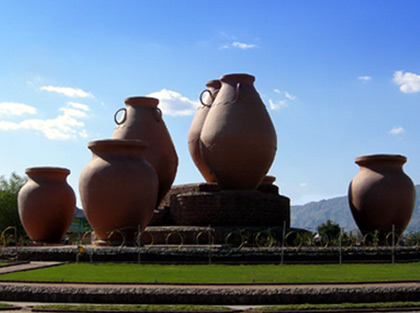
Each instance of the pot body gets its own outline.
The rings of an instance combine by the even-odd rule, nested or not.
[[[190,154],[196,166],[204,178],[206,182],[214,182],[216,181],[204,162],[200,149],[200,135],[206,118],[213,102],[217,95],[220,88],[221,84],[219,80],[213,80],[206,83],[207,89],[202,92],[200,96],[200,101],[202,105],[197,111],[193,119],[188,135],[188,146]],[[203,95],[207,95],[207,99],[203,100]]]
[[[18,194],[18,210],[20,219],[25,230],[30,238],[35,241],[55,243],[60,242],[64,237],[73,220],[76,204],[76,200],[74,190],[67,184],[66,177],[71,173],[68,169],[56,167],[34,167],[29,168],[25,171],[28,176],[28,181],[21,189]]]
[[[147,142],[149,148],[144,152],[144,157],[152,166],[155,170],[159,180],[159,188],[157,206],[169,190],[175,178],[178,164],[178,157],[170,135],[162,118],[162,113],[157,107],[159,100],[154,98],[146,97],[131,97],[124,100],[127,107],[116,112],[124,111],[124,115],[120,121],[115,120],[117,124],[112,135],[112,139],[138,139]]]
[[[86,217],[100,241],[110,241],[114,242],[123,240],[128,243],[132,243],[139,226],[144,230],[151,219],[157,201],[158,185],[158,179],[154,169],[143,157],[147,144],[138,140],[114,140],[99,140],[90,142],[88,146],[92,153],[92,159],[82,170],[79,180],[79,189],[81,200]]]
[[[200,137],[200,147],[204,162],[222,189],[239,189],[254,190],[260,183],[270,168],[275,156],[277,145],[277,139],[274,127],[266,108],[253,84],[255,77],[245,74],[231,74],[220,77],[221,87],[205,120]]]
[[[348,194],[349,203],[352,214],[356,223],[363,234],[371,233],[378,231],[382,237],[392,231],[394,224],[397,235],[401,235],[407,226],[411,218],[414,207],[416,194],[415,187],[412,181],[403,171],[403,164],[407,161],[406,157],[399,155],[390,155],[378,154],[358,157],[355,161],[360,167],[359,172],[350,183]]]

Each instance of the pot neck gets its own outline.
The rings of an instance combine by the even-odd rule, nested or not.
[[[67,168],[53,167],[32,167],[34,168],[29,168],[25,170],[25,172],[31,180],[35,181],[36,182],[53,182],[55,183],[60,182],[64,182],[66,181],[66,177],[70,174],[70,170],[66,169]]]
[[[220,80],[211,80],[206,83],[206,88],[207,86],[209,90],[213,92],[213,91],[218,90],[221,88],[221,84]]]
[[[144,141],[135,139],[108,139],[104,140],[100,140],[94,141],[88,143],[88,147],[92,152],[94,157],[96,156],[105,159],[115,157],[122,157],[143,158],[145,150],[150,146]]]
[[[360,167],[364,167],[375,170],[379,170],[383,168],[399,170],[402,169],[403,165],[406,163],[407,159],[405,156],[399,155],[394,155],[378,154],[376,155],[372,155],[362,156],[355,159],[355,163],[359,165]]]
[[[124,101],[127,106],[138,107],[144,107],[155,108],[158,106],[159,102],[159,100],[155,98],[149,97],[128,97],[130,98],[126,98],[125,101]]]
[[[246,83],[253,84],[255,80],[255,77],[251,75],[247,74],[229,74],[221,77],[220,80],[223,83],[235,84],[238,83]]]

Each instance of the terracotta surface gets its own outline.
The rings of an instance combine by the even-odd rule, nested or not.
[[[69,169],[54,167],[34,167],[29,168],[25,171],[29,178],[27,183],[20,190],[18,196],[18,206],[19,216],[23,226],[28,235],[32,240],[44,242],[60,242],[64,237],[72,221],[76,203],[76,198],[73,190],[67,183],[66,178],[70,173]]]
[[[253,190],[258,186],[270,168],[275,156],[277,145],[277,139],[274,127],[266,108],[253,84],[255,79],[253,76],[245,74],[229,74],[221,77],[222,86],[214,101],[203,126],[200,138],[201,150],[204,161],[222,189],[242,189]]]
[[[215,178],[211,174],[209,170],[205,164],[202,157],[200,149],[200,136],[203,125],[213,102],[219,91],[221,84],[219,80],[212,80],[206,83],[207,89],[202,92],[200,96],[200,100],[202,105],[197,111],[192,122],[188,135],[188,146],[190,154],[195,164],[200,172],[204,178],[206,182],[215,182]],[[202,99],[206,96],[206,99]]]
[[[116,114],[120,111],[125,111],[121,121],[115,120],[117,125],[112,135],[112,139],[139,139],[148,143],[149,147],[145,152],[144,157],[154,168],[158,176],[159,181],[158,204],[170,188],[175,178],[178,164],[178,158],[170,135],[162,118],[162,114],[158,106],[159,100],[154,98],[146,97],[130,97],[125,100],[126,108],[120,109]]]
[[[366,234],[378,230],[382,236],[392,231],[392,225],[395,225],[396,233],[401,235],[410,221],[414,207],[416,194],[414,185],[410,178],[403,171],[403,165],[408,158],[400,155],[390,155],[378,154],[362,156],[355,159],[360,168],[359,172],[354,178],[350,184],[348,194],[350,207],[355,221],[362,233]]]
[[[89,142],[88,146],[92,153],[92,159],[84,168],[79,179],[79,189],[81,200],[86,217],[100,240],[119,241],[122,237],[121,233],[116,232],[113,237],[110,232],[117,230],[123,233],[128,243],[134,241],[134,236],[140,224],[141,229],[145,229],[152,217],[157,198],[158,188],[158,178],[153,168],[143,157],[148,145],[140,140],[113,140],[100,140]]]

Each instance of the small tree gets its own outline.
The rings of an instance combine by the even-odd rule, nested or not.
[[[317,228],[319,234],[322,236],[322,235],[328,237],[329,240],[334,240],[339,238],[341,230],[339,224],[336,224],[332,221],[328,219],[326,223],[324,223],[320,224]]]
[[[15,173],[12,173],[9,180],[5,179],[3,175],[0,178],[0,232],[9,226],[16,227],[18,234],[25,234],[24,230],[19,218],[18,212],[17,197],[18,193],[22,186],[26,183],[27,179],[26,177],[21,177]]]

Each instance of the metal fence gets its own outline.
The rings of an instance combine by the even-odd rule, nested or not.
[[[335,238],[330,238],[323,234],[312,233],[304,230],[290,229],[283,227],[259,228],[221,228],[208,226],[189,232],[174,230],[160,231],[140,230],[140,227],[134,227],[109,231],[106,240],[99,241],[95,239],[94,230],[83,232],[67,234],[66,239],[60,246],[76,248],[78,256],[88,251],[92,256],[105,248],[114,252],[124,248],[134,249],[140,254],[151,253],[164,253],[166,249],[172,252],[181,251],[185,253],[208,249],[210,258],[218,253],[248,253],[249,251],[265,253],[272,255],[279,255],[281,264],[287,255],[305,252],[309,254],[336,253],[341,264],[343,255],[347,252],[359,251],[358,253],[368,252],[372,254],[376,251],[387,251],[394,263],[396,253],[401,250],[409,250],[416,255],[420,245],[420,238],[419,233],[408,233],[400,237],[394,230],[384,235],[376,232],[355,236],[342,230],[339,236]],[[15,227],[8,227],[1,232],[0,241],[1,248],[0,253],[0,258],[7,259],[18,259],[22,251],[26,248],[34,248],[42,246],[42,243],[35,243],[25,236],[19,236]]]

